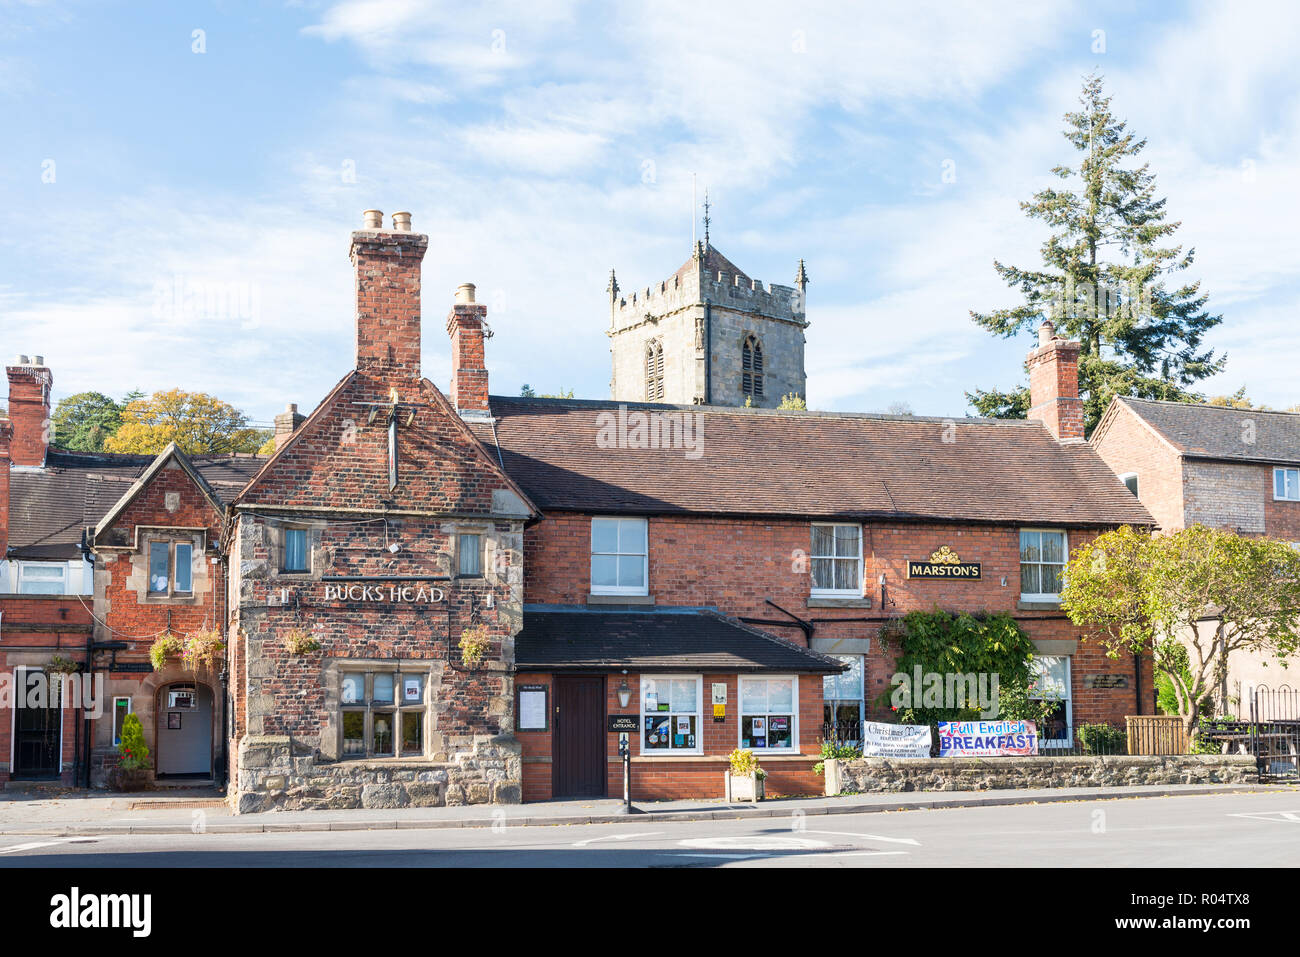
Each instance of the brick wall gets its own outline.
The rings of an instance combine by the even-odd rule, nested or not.
[[[1137,472],[1139,499],[1155,519],[1163,532],[1176,531],[1184,526],[1184,490],[1182,461],[1178,453],[1152,432],[1128,406],[1117,403],[1100,437],[1094,436],[1093,445],[1098,454],[1117,476]]]

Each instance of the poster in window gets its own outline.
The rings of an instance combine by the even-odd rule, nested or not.
[[[676,730],[679,735],[686,735],[690,733],[690,729],[691,721],[689,716],[677,716],[676,721]]]
[[[417,676],[408,676],[403,678],[403,700],[407,703],[420,703],[422,699],[421,688],[421,679]]]
[[[168,712],[167,717],[167,728],[170,730],[182,730],[182,721],[183,715],[179,712]]]
[[[779,732],[788,731],[789,727],[789,717],[771,717],[770,724],[772,732]]]
[[[752,735],[756,738],[762,738],[766,737],[766,728],[767,722],[766,718],[760,717],[756,717],[752,719]]]
[[[648,712],[653,712],[658,710],[658,698],[656,693],[652,691],[646,694],[645,699],[645,710]]]

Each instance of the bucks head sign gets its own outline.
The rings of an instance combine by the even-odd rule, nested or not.
[[[909,560],[907,564],[907,578],[912,579],[946,579],[979,580],[981,576],[981,564],[975,563],[961,562],[958,555],[945,545],[933,552],[928,560],[917,561]]]

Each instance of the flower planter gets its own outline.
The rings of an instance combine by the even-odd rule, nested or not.
[[[726,801],[731,802],[756,802],[764,799],[764,778],[753,775],[736,775],[726,771],[725,777]]]
[[[110,769],[107,774],[107,785],[111,790],[121,792],[131,792],[147,790],[152,786],[152,772],[149,768],[127,769],[115,767]]]

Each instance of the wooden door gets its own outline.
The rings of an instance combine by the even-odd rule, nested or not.
[[[599,675],[558,676],[554,679],[553,726],[553,798],[603,797],[607,794],[606,721],[605,678]]]

